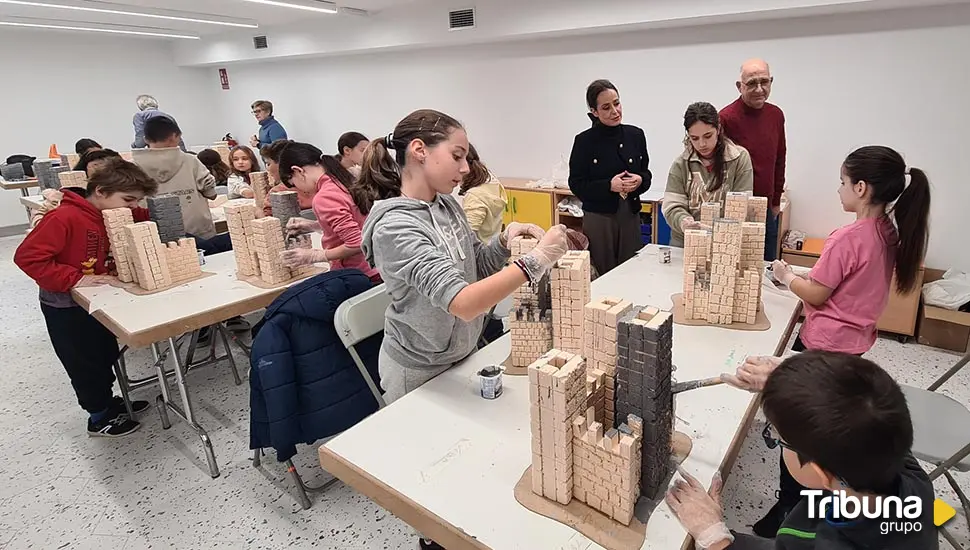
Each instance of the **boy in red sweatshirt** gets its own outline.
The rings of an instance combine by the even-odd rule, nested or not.
[[[113,266],[109,259],[109,241],[101,210],[126,207],[132,208],[135,221],[147,221],[148,210],[136,207],[139,200],[156,192],[159,185],[136,165],[118,158],[109,160],[104,168],[91,176],[86,188],[65,188],[60,206],[46,215],[21,243],[14,256],[15,264],[40,286],[40,305],[54,350],[68,374],[80,405],[90,416],[87,426],[89,436],[117,437],[129,434],[138,429],[139,423],[129,417],[121,398],[113,396],[114,375],[112,368],[120,353],[116,337],[72,299],[70,292],[75,287],[107,284],[113,281]],[[134,401],[131,406],[134,412],[144,411],[150,405],[144,401]]]

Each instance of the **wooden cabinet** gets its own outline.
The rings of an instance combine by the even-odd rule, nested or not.
[[[517,189],[508,189],[508,200],[511,213],[511,221],[522,223],[531,223],[548,230],[553,224],[553,210],[555,206],[553,202],[553,194],[542,191],[529,191]]]

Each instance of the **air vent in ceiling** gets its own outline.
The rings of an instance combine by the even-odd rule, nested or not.
[[[264,49],[268,48],[267,36],[259,36],[253,37],[253,42],[255,49]]]
[[[449,14],[449,30],[456,30],[472,28],[476,27],[475,16],[475,11],[473,7],[469,9],[465,9],[450,11]]]

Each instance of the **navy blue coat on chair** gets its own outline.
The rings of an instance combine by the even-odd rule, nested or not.
[[[378,409],[378,405],[350,355],[340,340],[334,326],[334,314],[342,302],[371,288],[373,284],[360,270],[344,269],[317,275],[288,289],[268,307],[263,320],[254,327],[250,377],[251,395],[251,449],[274,447],[280,463],[296,455],[296,444],[309,444],[344,431]],[[378,359],[383,333],[379,333],[356,345],[357,352],[379,387]]]

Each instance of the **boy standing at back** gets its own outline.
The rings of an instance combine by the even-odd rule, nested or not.
[[[715,550],[787,549],[796,550],[823,549],[938,550],[938,534],[933,522],[934,487],[911,453],[913,428],[905,396],[891,376],[871,361],[849,354],[812,351],[757,366],[746,363],[736,376],[726,376],[726,381],[748,390],[762,390],[762,409],[770,425],[763,435],[769,448],[782,447],[785,464],[798,482],[818,493],[801,499],[782,524],[774,541],[730,532],[724,524],[720,497],[721,479],[716,475],[708,492],[690,475],[676,482],[667,494],[667,502],[700,548]],[[819,501],[834,494],[846,496],[845,509],[851,514],[856,509],[849,496],[873,511],[877,498],[897,497],[905,508],[914,497],[921,502],[921,516],[911,520],[898,518],[895,503],[891,507],[883,500],[883,515],[873,520],[862,515],[849,519],[833,513],[833,501],[823,508]],[[921,528],[907,533],[883,527],[905,521],[919,523]]]
[[[207,199],[215,199],[215,178],[196,156],[182,151],[178,146],[181,136],[181,130],[173,120],[167,117],[155,117],[145,121],[144,134],[148,149],[137,149],[132,151],[133,159],[148,175],[159,182],[159,194],[173,194],[179,197],[185,230],[190,235],[201,241],[200,248],[205,249],[205,242],[217,237]]]
[[[116,337],[72,299],[70,292],[75,287],[107,284],[114,280],[107,261],[109,241],[101,210],[131,207],[135,221],[148,220],[148,211],[137,207],[138,201],[157,192],[157,183],[135,165],[118,158],[109,160],[104,168],[91,175],[86,188],[64,188],[60,206],[47,214],[22,242],[14,256],[15,264],[40,286],[40,305],[55,353],[66,370],[81,406],[89,415],[87,429],[89,436],[120,437],[139,429],[139,423],[129,417],[121,397],[113,397],[113,366],[120,353]],[[146,401],[136,401],[132,403],[132,412],[141,412],[150,406]]]

